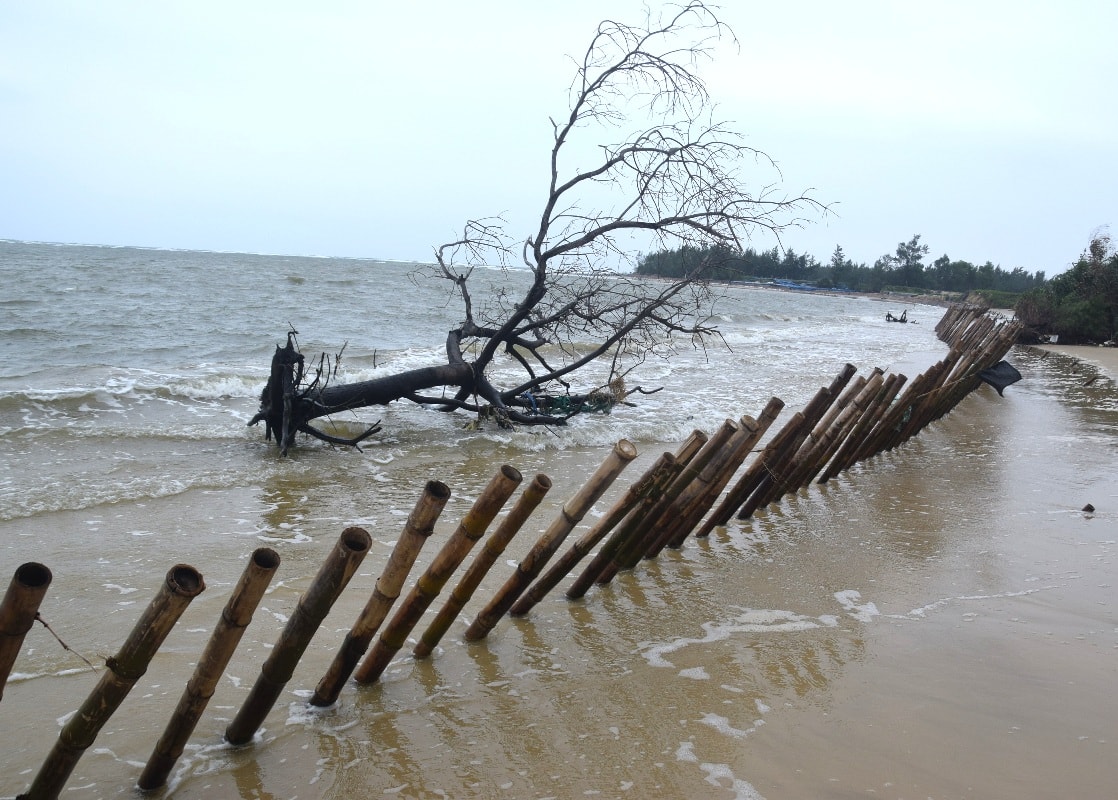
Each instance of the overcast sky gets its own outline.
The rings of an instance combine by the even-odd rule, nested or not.
[[[602,17],[638,22],[643,4],[634,0],[363,2],[157,2],[0,0],[0,238],[425,261],[470,218],[504,213],[516,238],[527,236],[543,205],[552,117],[564,114],[573,66]],[[721,12],[740,40],[740,49],[722,48],[708,75],[718,114],[779,163],[785,188],[833,205],[833,214],[787,236],[785,245],[827,261],[837,243],[856,262],[870,263],[918,233],[936,256],[1058,273],[1074,261],[1098,226],[1118,224],[1118,4],[1112,0],[871,2],[728,0]]]

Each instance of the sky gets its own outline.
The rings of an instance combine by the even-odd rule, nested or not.
[[[455,239],[467,219],[502,215],[514,240],[523,240],[537,225],[546,194],[552,119],[565,115],[574,67],[602,18],[640,22],[645,4],[636,0],[565,0],[561,3],[478,0],[288,2],[0,0],[0,239],[430,261],[434,246]],[[1098,228],[1118,224],[1118,4],[1108,0],[942,0],[933,4],[877,0],[755,2],[727,0],[718,13],[736,34],[703,69],[719,118],[776,161],[781,189],[794,196],[806,191],[830,210],[784,236],[782,246],[828,261],[837,244],[856,263],[869,264],[919,233],[931,260],[941,257],[1056,274],[1074,262]],[[777,243],[759,231],[752,245],[765,250]]]

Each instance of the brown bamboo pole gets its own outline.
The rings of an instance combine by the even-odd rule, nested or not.
[[[713,513],[700,531],[704,535],[716,526],[725,525],[754,492],[766,475],[767,462],[776,452],[780,450],[802,425],[804,418],[802,412],[796,412],[771,439],[747,468]]]
[[[39,609],[52,580],[52,573],[45,565],[35,562],[28,562],[19,566],[14,573],[0,606],[0,699],[2,699],[4,687],[16,660],[25,637],[33,625]]]
[[[388,560],[364,608],[346,636],[341,647],[324,675],[320,680],[310,701],[311,705],[322,707],[332,705],[337,699],[399,595],[420,551],[433,532],[436,523],[451,495],[451,491],[445,483],[433,480],[428,482],[409,516]]]
[[[661,496],[684,467],[672,453],[664,453],[661,457],[665,466],[655,477],[653,482],[643,496],[592,559],[566,593],[567,599],[577,599],[583,596],[592,584],[598,581],[608,582],[618,569],[620,554],[641,537]],[[635,560],[639,560],[639,550]]]
[[[826,466],[841,446],[883,381],[883,372],[879,369],[875,369],[868,379],[860,378],[852,383],[847,393],[853,392],[853,395],[822,436],[813,458],[813,462],[802,478],[802,485],[806,485],[813,481]]]
[[[535,583],[531,585],[510,609],[510,616],[524,616],[549,592],[604,538],[627,518],[632,510],[655,485],[658,476],[675,461],[671,453],[663,453],[635,483],[617,500],[612,508],[559,558],[548,569]]]
[[[367,531],[358,527],[347,527],[342,533],[305,594],[300,597],[276,644],[262,666],[260,674],[246,699],[225,733],[226,740],[232,745],[243,745],[251,740],[283,690],[314,635],[371,547],[372,540]]]
[[[27,792],[19,797],[28,800],[53,800],[57,798],[82,755],[93,743],[102,727],[119,707],[137,681],[144,675],[151,660],[189,603],[206,588],[202,575],[190,565],[178,564],[171,568],[156,595],[116,655],[108,659],[100,680],[83,704],[62,728],[58,739]]]
[[[423,658],[430,654],[475,592],[481,581],[489,571],[513,537],[521,528],[552,486],[552,481],[545,475],[539,473],[522,495],[510,513],[494,533],[486,541],[481,552],[464,575],[439,613],[420,639],[413,651],[413,657]]]
[[[766,504],[774,486],[784,480],[784,472],[789,460],[798,448],[811,426],[802,411],[789,422],[799,422],[789,433],[788,437],[779,443],[779,446],[762,453],[760,457],[760,470],[756,480],[756,488],[737,511],[736,516],[739,520],[748,519],[759,508]]]
[[[541,571],[567,536],[637,454],[635,446],[627,440],[623,439],[616,443],[610,453],[584,486],[563,506],[559,514],[487,605],[477,615],[465,633],[466,641],[476,641],[485,637]]]
[[[820,468],[825,454],[834,444],[834,440],[841,428],[840,421],[849,407],[868,383],[868,379],[862,376],[856,376],[849,383],[808,436],[795,457],[795,466],[789,480],[790,490],[795,491],[809,484],[814,472]],[[881,368],[875,368],[870,376],[882,374]]]
[[[802,467],[802,463],[797,457],[814,428],[836,401],[842,389],[835,391],[836,386],[846,386],[845,382],[840,384],[840,379],[844,378],[847,383],[850,377],[849,371],[845,369],[829,387],[822,387],[803,410],[804,421],[781,457],[773,460],[767,474],[755,494],[747,502],[746,506],[753,505],[752,511],[745,514],[745,507],[739,512],[739,518],[744,519],[757,509],[778,501],[788,492],[795,477]],[[846,367],[853,369],[848,363]]]
[[[137,785],[141,790],[148,791],[163,786],[196,726],[256,609],[280,563],[280,556],[271,548],[259,548],[254,551],[224,609],[205,649],[163,734],[156,744]]]
[[[871,408],[851,433],[848,441],[851,445],[846,462],[841,469],[846,470],[877,453],[873,448],[873,435],[891,406],[907,379],[900,375],[889,375],[884,382]]]
[[[885,444],[883,450],[891,450],[908,439],[923,424],[924,410],[936,388],[940,386],[953,369],[960,356],[960,351],[950,351],[946,357],[932,366],[923,374],[918,386],[918,391],[911,391],[917,386],[910,386],[910,390],[902,396],[909,402],[901,406],[903,414],[899,423]]]
[[[477,541],[481,538],[485,531],[522,480],[522,474],[507,464],[502,466],[424,573],[417,581],[401,606],[386,626],[355,673],[355,680],[361,684],[373,683],[377,680],[406,641],[407,637]]]
[[[768,402],[756,420],[746,417],[741,418],[746,435],[736,446],[737,450],[727,463],[724,471],[694,514],[694,518],[687,523],[688,530],[694,530],[694,537],[699,538],[707,537],[715,525],[705,521],[700,525],[703,517],[714,505],[733,477],[774,422],[784,406],[783,401],[773,396]]]
[[[880,374],[875,376],[868,382],[860,402],[856,404],[856,412],[843,432],[841,441],[823,472],[820,483],[825,483],[849,467],[853,462],[853,457],[870,431],[875,411],[880,407],[884,389],[888,380],[886,376]]]
[[[702,519],[714,504],[731,479],[770,426],[784,403],[776,398],[772,398],[758,420],[745,415],[738,421],[742,429],[730,446],[713,481],[709,484],[704,492],[681,510],[679,521],[669,543],[669,547],[679,548],[690,534],[695,531]]]
[[[717,474],[711,468],[712,462],[716,462],[742,427],[736,420],[726,419],[715,433],[692,460],[685,466],[671,483],[648,516],[649,524],[642,538],[645,544],[636,551],[626,554],[624,548],[617,560],[619,568],[626,569],[634,567],[642,558],[655,558],[670,541],[675,530],[674,523],[678,518],[682,507],[706,490]]]

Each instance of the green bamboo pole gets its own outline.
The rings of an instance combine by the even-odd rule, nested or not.
[[[450,487],[439,481],[429,481],[411,513],[382,573],[376,582],[370,597],[325,674],[318,684],[310,703],[315,706],[328,706],[334,703],[371,643],[374,636],[401,592],[404,583],[425,543],[434,531],[434,527],[451,495]]]
[[[407,637],[473,546],[482,536],[501,508],[522,480],[521,472],[505,464],[497,473],[413,588],[400,608],[385,628],[356,672],[354,677],[358,683],[367,684],[377,680],[406,641]]]
[[[138,783],[140,790],[149,791],[163,786],[196,726],[256,609],[280,563],[280,556],[271,548],[258,548],[253,553],[230,597],[171,719],[155,746]]]
[[[52,580],[52,573],[45,565],[35,562],[27,562],[17,568],[0,605],[0,699],[2,699],[4,687],[16,660],[25,637],[33,625],[39,609]]]
[[[476,641],[486,637],[499,620],[511,607],[532,581],[536,578],[567,536],[637,454],[635,446],[626,439],[618,441],[596,471],[578,492],[562,508],[559,514],[491,600],[477,615],[465,633],[466,641]]]
[[[654,485],[657,477],[668,465],[669,460],[674,460],[670,453],[663,453],[653,464],[626,492],[602,518],[561,556],[548,569],[517,601],[509,611],[511,616],[524,616],[572,570],[587,553],[621,523]]]
[[[425,658],[432,652],[476,590],[514,535],[519,531],[553,485],[547,475],[538,474],[521,496],[512,510],[495,532],[486,541],[483,548],[455,588],[435,619],[429,626],[413,650],[414,658]]]
[[[137,681],[144,675],[151,660],[189,603],[206,588],[202,575],[190,565],[178,564],[171,568],[156,595],[116,655],[107,660],[106,667],[96,687],[77,711],[62,728],[57,741],[26,793],[20,796],[20,800],[53,800],[57,798],[82,755],[93,743],[102,727],[119,707]]]
[[[262,666],[261,672],[244,703],[226,730],[225,737],[231,745],[244,745],[251,740],[276,702],[317,630],[365,557],[372,543],[371,536],[361,527],[349,527],[344,530],[307,591],[299,600],[276,644]]]

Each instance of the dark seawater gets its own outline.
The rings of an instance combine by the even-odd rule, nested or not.
[[[906,446],[664,556],[573,603],[554,592],[524,620],[503,620],[485,642],[465,645],[456,626],[430,660],[413,662],[405,648],[377,686],[346,689],[335,708],[312,712],[305,702],[366,598],[425,480],[443,479],[454,493],[434,538],[443,540],[501,463],[551,475],[556,487],[466,608],[466,624],[619,437],[631,438],[641,453],[591,515],[591,522],[660,451],[673,448],[695,427],[711,431],[725,418],[757,413],[771,395],[797,409],[846,362],[915,376],[945,351],[931,330],[943,310],[909,305],[910,326],[884,323],[902,304],[731,287],[711,310],[729,346],[648,363],[638,382],[665,389],[611,415],[579,418],[566,429],[466,432],[467,417],[396,405],[343,418],[342,425],[383,419],[384,430],[358,453],[308,441],[282,460],[257,428],[247,428],[274,348],[293,325],[307,354],[343,350],[342,379],[358,380],[440,360],[443,336],[459,315],[444,287],[411,282],[412,264],[0,242],[0,573],[34,559],[55,573],[42,613],[66,643],[96,663],[115,652],[172,563],[191,563],[205,575],[208,590],[192,604],[145,675],[76,768],[66,798],[128,796],[250,551],[266,543],[284,562],[173,777],[165,797],[734,797],[1103,797],[1118,783],[1112,685],[1117,668],[1118,393],[1112,380],[1071,359],[1018,348],[1009,357],[1026,378],[1000,398],[985,386]],[[60,727],[98,680],[81,661],[37,626],[28,637],[0,707],[0,798],[25,791]],[[322,628],[253,746],[231,750],[220,739],[289,615],[343,526],[365,525],[375,546]],[[492,270],[479,276],[495,288],[519,277]],[[442,542],[425,548],[413,579]]]

